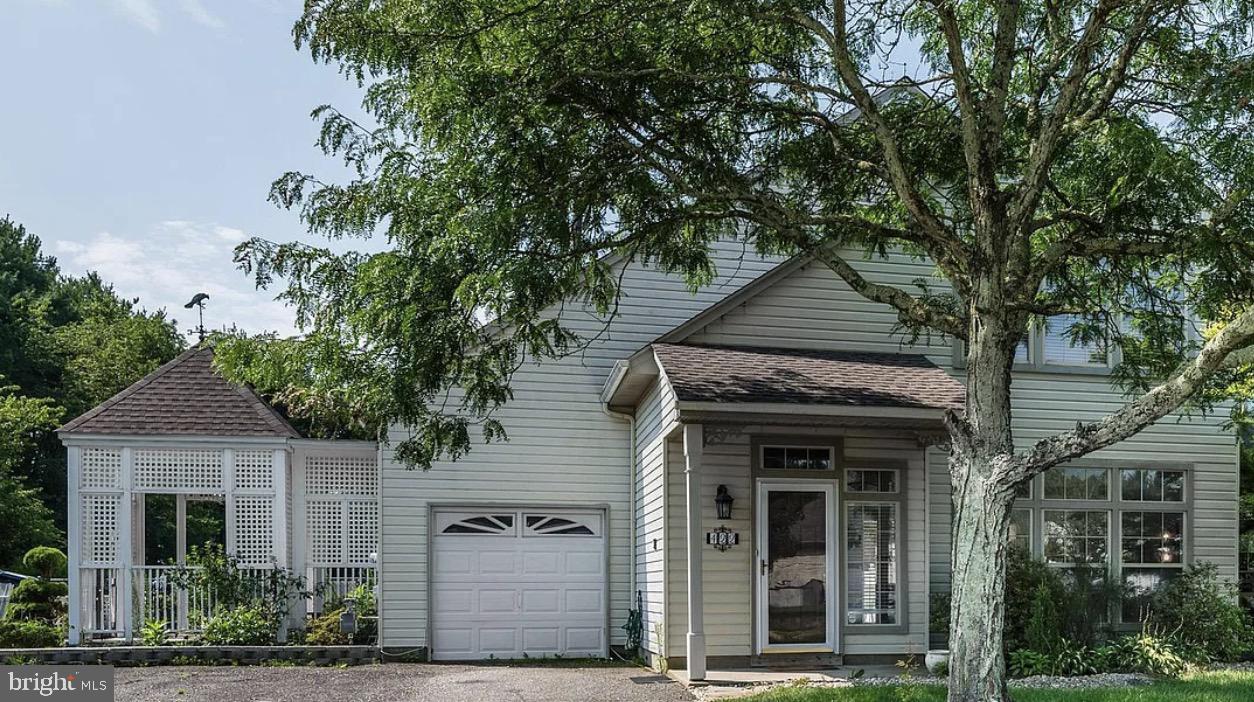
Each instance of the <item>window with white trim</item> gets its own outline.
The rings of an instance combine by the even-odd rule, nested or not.
[[[784,470],[825,471],[830,470],[834,467],[833,448],[829,447],[762,445],[761,465],[764,470]]]
[[[847,504],[846,547],[846,601],[847,623],[857,625],[867,624],[872,625],[895,624],[899,621],[898,582],[898,504],[894,501]]]
[[[1043,498],[1047,500],[1068,500],[1105,501],[1109,499],[1108,470],[1103,468],[1055,467],[1045,472],[1044,477]]]

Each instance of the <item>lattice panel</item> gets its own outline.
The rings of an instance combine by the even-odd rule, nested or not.
[[[96,495],[88,494],[81,497],[82,561],[90,563],[112,563],[116,561],[118,548],[118,515],[121,495]]]
[[[305,463],[306,477],[306,492],[310,495],[353,495],[372,496],[377,495],[377,479],[375,456],[348,456],[324,455],[322,456],[308,456]]]
[[[167,489],[215,491],[223,489],[222,452],[215,450],[164,449],[160,450],[135,450],[133,458],[134,470],[134,490],[139,491],[154,489]]]
[[[262,496],[236,496],[235,501],[235,554],[241,563],[249,565],[261,565],[270,564],[274,559],[273,543],[274,531],[273,498]]]
[[[378,514],[378,504],[372,501],[352,501],[347,503],[347,532],[346,539],[347,561],[354,564],[367,564],[371,562],[370,555],[377,552]]]
[[[85,489],[117,489],[121,487],[121,449],[85,448],[81,450],[80,473],[80,486]]]
[[[343,538],[342,504],[339,500],[331,501],[312,500],[307,503],[306,516],[308,528],[307,540],[310,558],[313,563],[332,565],[342,563],[344,555]]]
[[[249,490],[263,490],[274,491],[273,453],[269,451],[237,451],[235,455],[235,470],[234,477],[236,489]]]

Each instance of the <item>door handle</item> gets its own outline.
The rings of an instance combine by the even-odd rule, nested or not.
[[[768,571],[768,565],[766,559],[760,559],[760,572],[762,576],[767,575]]]

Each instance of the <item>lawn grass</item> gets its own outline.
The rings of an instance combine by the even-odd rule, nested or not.
[[[1180,680],[1164,680],[1149,686],[1085,690],[1011,689],[1011,697],[1018,702],[1254,702],[1254,671],[1211,671],[1191,674]],[[904,702],[944,702],[945,688],[935,685],[919,686],[912,690],[903,690],[896,686],[879,687],[826,688],[797,686],[777,688],[766,693],[740,698],[740,702]]]

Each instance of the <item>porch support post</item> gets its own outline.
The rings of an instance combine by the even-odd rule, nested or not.
[[[706,649],[703,623],[704,619],[702,556],[703,541],[701,511],[701,473],[703,457],[703,426],[699,424],[684,424],[683,429],[683,442],[685,459],[687,554],[687,597],[688,607],[687,658],[687,672],[690,680],[704,680],[706,676]]]
[[[186,564],[187,546],[187,494],[177,494],[176,499],[176,563],[181,566]],[[186,587],[178,587],[176,597],[176,622],[172,623],[176,631],[185,632],[190,628],[188,618],[188,595]]]
[[[79,494],[82,449],[76,446],[67,447],[67,521],[66,528],[68,552],[68,644],[74,647],[80,643],[83,611],[81,534],[82,529],[81,510],[81,500]]]
[[[271,519],[272,529],[272,553],[275,569],[288,569],[290,565],[288,538],[289,511],[287,502],[288,490],[288,475],[287,471],[288,453],[286,449],[275,449],[272,453],[272,463],[274,494]],[[294,623],[295,598],[287,597],[287,620],[280,628],[278,635],[278,643],[286,643],[288,630]]]
[[[178,494],[176,497],[176,562],[179,566],[185,564],[187,552],[187,494]]]
[[[133,450],[125,446],[121,452],[121,483],[122,491],[118,507],[116,556],[118,565],[121,571],[118,581],[120,585],[117,597],[119,601],[115,606],[119,617],[124,640],[129,643],[133,641],[134,621],[133,609],[134,593],[132,586],[133,564],[133,536],[135,529],[133,519],[133,475],[134,471]]]

